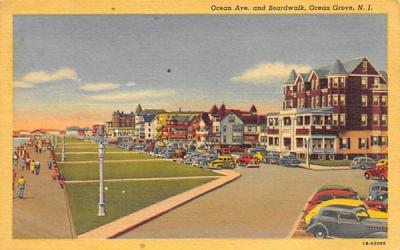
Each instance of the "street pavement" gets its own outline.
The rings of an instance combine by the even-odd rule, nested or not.
[[[69,219],[67,209],[67,205],[63,190],[60,187],[57,182],[51,179],[51,171],[47,169],[47,161],[49,158],[49,152],[38,154],[30,152],[31,159],[38,160],[41,164],[41,170],[39,175],[34,175],[25,170],[23,173],[20,168],[20,163],[18,163],[17,172],[17,178],[22,174],[26,180],[25,198],[20,200],[17,196],[17,186],[13,194],[13,238],[39,238],[43,239],[48,238],[72,238],[73,232]]]
[[[166,214],[124,234],[119,238],[284,238],[289,237],[291,232],[297,225],[299,216],[310,195],[320,186],[333,184],[350,186],[362,195],[367,195],[369,186],[373,181],[364,179],[362,170],[339,170],[316,171],[299,168],[291,168],[262,164],[261,168],[255,169],[236,168],[243,175],[239,179],[191,202],[175,209]]]

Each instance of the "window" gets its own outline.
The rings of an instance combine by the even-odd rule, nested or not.
[[[346,115],[344,114],[340,114],[339,119],[340,117],[339,121],[340,125],[345,125],[346,123]]]
[[[368,115],[366,114],[362,114],[361,117],[361,125],[363,126],[367,126],[368,124]]]
[[[273,119],[271,118],[268,119],[268,124],[269,126],[273,126]]]
[[[359,149],[368,149],[368,138],[359,138]]]
[[[380,83],[380,78],[379,77],[375,77],[374,80],[374,86],[378,86]]]
[[[219,130],[219,126],[216,126],[215,128],[216,132],[219,132],[220,128]]]
[[[225,135],[223,137],[223,142],[226,143],[227,139]]]
[[[333,114],[332,117],[332,124],[336,126],[338,125],[338,114]]]
[[[387,137],[383,136],[381,138],[381,143],[382,145],[386,145],[387,147]]]
[[[386,107],[387,105],[387,96],[381,96],[381,105]]]
[[[367,107],[368,105],[368,96],[364,95],[361,96],[361,101],[362,107]]]
[[[339,101],[341,106],[345,106],[346,105],[345,96],[344,94],[340,94],[339,98],[340,96],[340,100]]]
[[[387,126],[387,115],[382,115],[381,118],[381,125],[383,126]]]
[[[235,121],[235,116],[231,114],[228,119],[229,123],[234,123]]]
[[[345,88],[345,79],[346,78],[342,77],[340,79],[340,88]]]
[[[318,96],[316,97],[315,98],[316,107],[319,107],[319,97]]]
[[[328,95],[328,101],[327,106],[332,106],[332,95]]]
[[[333,106],[337,106],[338,104],[338,95],[337,94],[333,94]]]
[[[367,61],[363,61],[362,64],[362,70],[363,72],[367,72],[367,68],[368,62]]]
[[[324,147],[327,148],[334,148],[334,139],[325,139],[325,143]]]
[[[375,126],[379,126],[379,115],[375,114],[373,116],[373,125]]]
[[[340,78],[336,77],[334,78],[333,79],[333,87],[336,88],[338,87],[339,79]]]
[[[311,122],[310,116],[304,116],[304,125],[310,125],[310,120]]]
[[[368,77],[364,77],[364,75],[361,80],[361,84],[362,86],[361,87],[365,89],[368,88]]]
[[[340,149],[350,149],[350,138],[340,138]]]
[[[322,96],[321,99],[321,105],[322,107],[326,107],[326,96]]]
[[[375,95],[373,97],[373,106],[379,106],[379,96]]]
[[[302,116],[298,116],[296,119],[296,124],[299,125],[303,125],[303,117]]]
[[[290,117],[284,117],[284,126],[290,126],[291,125],[291,121]]]
[[[331,211],[327,210],[325,211],[324,211],[322,215],[327,217],[336,218],[337,218],[337,213],[335,211]]]
[[[223,132],[226,132],[226,125],[224,125],[223,128]]]
[[[371,138],[372,142],[371,140],[372,145],[380,145],[380,137],[378,136],[372,136]]]
[[[357,220],[357,218],[355,214],[351,213],[340,213],[339,215],[339,219],[346,220]]]

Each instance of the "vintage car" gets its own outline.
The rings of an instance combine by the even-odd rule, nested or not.
[[[378,195],[380,193],[384,192],[388,192],[388,183],[386,182],[374,182],[376,183],[372,183],[369,187],[369,195],[370,197],[374,197]]]
[[[350,208],[361,207],[368,211],[369,215],[374,218],[378,218],[387,219],[389,215],[385,212],[374,210],[369,208],[364,202],[360,200],[344,199],[332,199],[327,201],[326,201],[319,204],[309,211],[304,217],[304,223],[309,224],[311,220],[314,216],[318,214],[319,210],[324,207],[335,207]]]
[[[298,167],[300,165],[300,161],[298,160],[296,156],[292,155],[285,155],[287,156],[282,156],[278,159],[277,164],[280,165],[288,167]]]
[[[336,189],[339,190],[344,190],[351,191],[355,192],[352,188],[348,186],[336,185],[324,185],[326,186],[322,186],[315,192],[320,192],[320,191]]]
[[[363,169],[361,170],[369,169],[374,167],[376,163],[372,158],[366,157],[355,157],[351,163],[351,168],[356,169]]]
[[[304,228],[305,231],[313,234],[315,238],[322,239],[328,237],[351,238],[387,238],[387,219],[380,219],[372,218],[366,209],[358,207],[350,209],[349,208],[333,207],[326,207],[321,209],[317,215],[312,220],[309,225]]]
[[[260,166],[260,161],[251,154],[241,154],[237,160],[236,159],[236,164],[240,166],[249,167],[254,167],[259,168]]]
[[[266,154],[264,158],[263,162],[270,164],[277,164],[278,161],[280,157],[279,153],[270,152]]]
[[[369,207],[383,211],[387,211],[388,209],[388,192],[378,192],[380,193],[376,193],[375,196],[371,195],[364,201]]]
[[[224,156],[220,156],[216,159],[208,164],[208,168],[218,168],[216,169],[228,168],[232,169],[236,167],[236,165],[232,157],[230,156],[226,156],[222,155]]]
[[[219,156],[215,154],[211,154],[207,156],[204,160],[200,160],[199,162],[199,166],[203,167],[207,167],[209,163],[217,159],[218,157]]]
[[[378,166],[385,165],[387,166],[388,164],[388,159],[382,159],[378,161],[375,166],[380,165]]]
[[[377,165],[373,168],[369,169],[366,171],[365,171],[364,175],[366,179],[376,178],[383,182],[386,182],[388,179],[388,166],[386,165]]]
[[[361,200],[361,199],[358,193],[354,191],[345,190],[341,189],[326,189],[328,190],[323,190],[315,193],[312,198],[308,201],[308,204],[305,209],[304,212],[306,214],[316,206],[321,203],[328,200],[337,199],[348,199]]]
[[[197,152],[191,152],[189,153],[188,154],[184,156],[183,161],[184,164],[192,164],[193,160],[201,154]]]

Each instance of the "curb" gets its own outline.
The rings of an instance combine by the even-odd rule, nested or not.
[[[314,167],[310,166],[310,168],[307,167],[303,165],[299,165],[299,167],[307,170],[319,171],[323,171],[340,170],[352,170],[352,168],[348,166],[343,166],[331,167],[327,166],[327,167],[322,166],[318,167]]]
[[[226,170],[221,173],[228,172],[228,174],[213,181],[171,197],[156,203],[150,206],[137,211],[107,224],[103,225],[88,232],[78,235],[78,239],[110,239],[115,238],[144,224],[164,214],[189,202],[197,198],[221,187],[241,177],[241,173]],[[159,206],[163,207],[158,209]]]
[[[293,237],[296,232],[301,221],[304,214],[304,212],[303,212],[306,208],[308,204],[308,203],[312,197],[317,193],[315,192],[313,192],[307,199],[305,204],[302,209],[293,226],[287,238],[293,238]]]

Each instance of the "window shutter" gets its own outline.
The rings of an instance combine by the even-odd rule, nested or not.
[[[358,148],[361,149],[361,138],[358,138]]]
[[[350,149],[351,148],[350,143],[351,139],[350,141],[350,138],[347,138],[347,146],[348,144],[347,148]]]
[[[366,147],[368,150],[369,146],[369,138],[366,138]]]
[[[372,147],[373,145],[374,141],[373,143],[374,139],[372,135],[370,138],[370,143]]]

